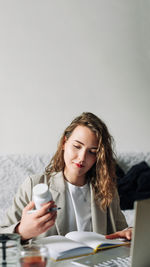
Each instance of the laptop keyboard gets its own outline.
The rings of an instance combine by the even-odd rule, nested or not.
[[[94,267],[130,267],[131,265],[131,257],[122,258],[118,257],[117,259],[107,260],[109,261],[104,262],[94,265]]]

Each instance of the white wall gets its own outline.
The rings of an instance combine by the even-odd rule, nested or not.
[[[149,121],[150,109],[150,92],[149,88],[150,82],[150,0],[65,0],[0,0],[0,153],[40,153],[54,152],[59,138],[63,130],[74,117],[84,111],[94,112],[104,120],[115,140],[117,151],[150,151],[150,125]]]

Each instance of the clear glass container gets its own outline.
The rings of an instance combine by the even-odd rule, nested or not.
[[[20,249],[20,235],[18,234],[12,233],[14,234],[8,233],[4,233],[6,234],[0,234],[0,266],[14,266],[16,267],[18,262],[18,258]]]
[[[44,267],[48,266],[48,251],[47,247],[43,246],[44,245],[32,244],[28,244],[30,245],[25,245],[21,247],[20,252],[20,257],[19,263],[20,261],[20,267]]]

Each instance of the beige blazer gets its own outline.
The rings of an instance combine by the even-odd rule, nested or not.
[[[35,185],[39,183],[45,183],[48,185],[53,197],[53,199],[58,207],[62,207],[57,213],[57,217],[55,225],[51,229],[36,238],[52,235],[65,235],[68,231],[68,220],[69,212],[66,208],[66,203],[65,184],[63,176],[61,172],[54,176],[49,179],[44,175],[37,175],[29,176],[24,182],[19,189],[14,199],[12,207],[7,211],[6,215],[6,219],[4,224],[0,226],[0,233],[13,233],[16,226],[21,218],[23,208],[32,200],[32,190]],[[120,209],[119,200],[118,194],[116,192],[116,196],[113,200],[111,205],[109,209],[104,212],[96,205],[93,194],[92,186],[90,186],[91,196],[91,209],[92,225],[93,231],[99,233],[104,234],[108,234],[117,231],[121,230],[127,227],[126,221]]]

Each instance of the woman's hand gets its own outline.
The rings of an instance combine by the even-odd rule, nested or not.
[[[21,235],[22,240],[24,240],[32,238],[37,236],[45,232],[53,226],[55,222],[57,214],[57,211],[48,212],[48,208],[49,209],[56,206],[53,201],[47,203],[42,205],[41,209],[36,211],[36,212],[30,214],[27,212],[31,210],[35,207],[34,202],[31,201],[23,210],[22,217],[20,222],[17,226],[16,228],[16,232]]]
[[[110,239],[123,238],[128,239],[126,240],[131,240],[132,238],[132,228],[129,228],[125,229],[121,231],[116,232],[112,234],[104,236],[106,237],[106,239]]]

